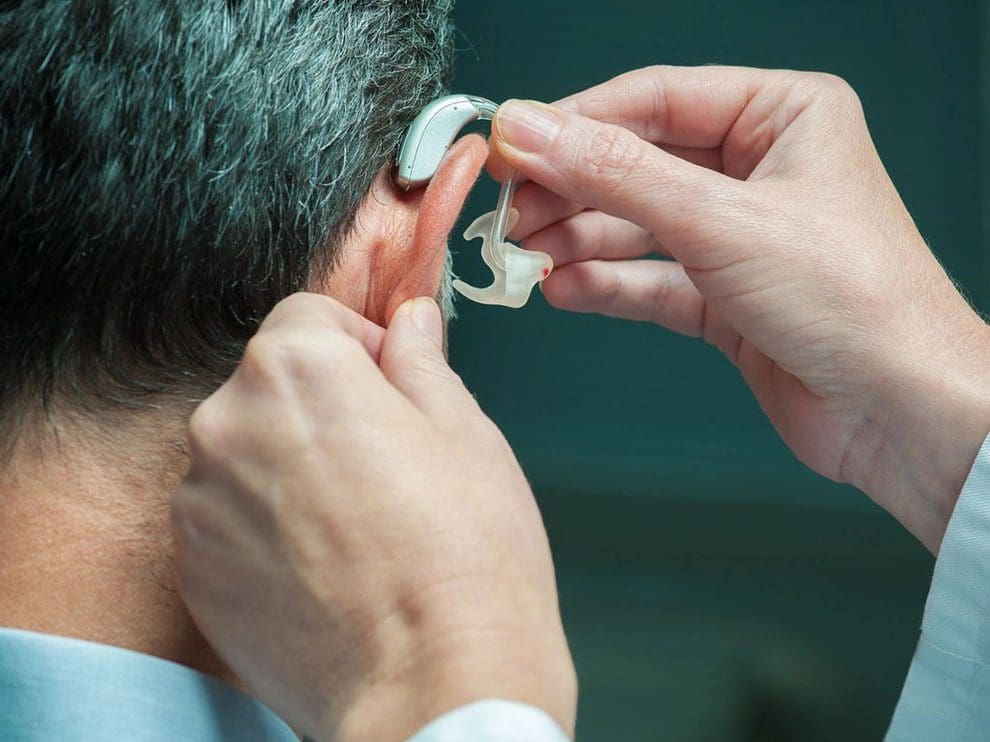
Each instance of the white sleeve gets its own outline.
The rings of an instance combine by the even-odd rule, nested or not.
[[[496,699],[487,699],[471,703],[446,713],[434,720],[412,737],[408,742],[571,742],[552,718],[540,709],[523,703]]]
[[[940,549],[924,614],[920,640],[886,738],[887,742],[946,740],[973,742],[990,739],[990,440],[988,436],[979,453],[953,512]]]

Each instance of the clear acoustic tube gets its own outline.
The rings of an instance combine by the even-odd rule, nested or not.
[[[516,184],[517,174],[515,170],[510,170],[506,179],[501,186],[489,236],[489,244],[494,262],[500,269],[505,270],[502,245],[505,240],[510,212]],[[481,120],[492,120],[499,105],[488,99],[477,96],[466,96],[478,112]]]
[[[501,246],[505,239],[508,228],[508,222],[518,174],[515,170],[510,170],[508,176],[501,186],[491,227],[490,238],[490,243],[495,261],[501,269],[505,270]]]

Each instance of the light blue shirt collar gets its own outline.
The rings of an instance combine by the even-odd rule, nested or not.
[[[292,730],[264,705],[223,682],[170,661],[119,648],[90,642],[0,627],[0,735],[5,741],[37,742],[60,739],[88,742],[123,740],[146,742],[217,742],[235,739],[239,742],[299,742]]]

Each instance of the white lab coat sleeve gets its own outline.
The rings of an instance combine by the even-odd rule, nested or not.
[[[955,507],[939,552],[923,617],[921,636],[886,738],[887,742],[950,740],[954,742],[971,742],[990,740],[990,440],[988,436],[979,453]]]
[[[409,742],[570,742],[566,735],[552,718],[543,711],[527,704],[499,699],[487,699],[474,702],[450,711],[434,720],[412,737]]]

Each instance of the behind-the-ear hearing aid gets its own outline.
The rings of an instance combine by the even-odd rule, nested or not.
[[[426,184],[436,172],[446,152],[461,129],[469,123],[478,120],[492,120],[498,107],[493,101],[481,97],[457,94],[445,96],[433,101],[420,112],[409,126],[398,154],[396,180],[399,186],[406,190],[411,190]]]
[[[454,288],[466,297],[479,303],[500,305],[517,308],[526,304],[534,285],[547,277],[553,267],[552,258],[544,253],[524,250],[505,241],[505,233],[510,227],[511,204],[517,175],[512,171],[501,186],[496,209],[476,219],[463,233],[466,240],[482,237],[481,257],[493,273],[494,281],[488,288],[473,287],[459,280],[453,282]],[[411,190],[424,185],[433,177],[449,147],[463,127],[472,121],[493,119],[498,106],[493,101],[476,96],[459,94],[445,96],[430,103],[411,123],[404,137],[396,162],[396,181],[402,189]]]

